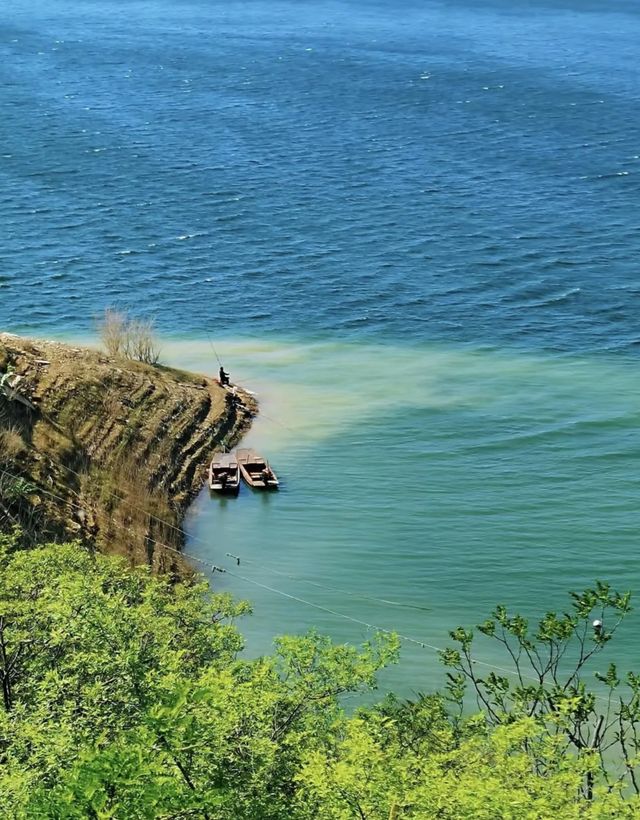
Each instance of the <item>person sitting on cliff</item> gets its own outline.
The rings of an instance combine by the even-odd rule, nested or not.
[[[219,381],[222,386],[228,386],[230,383],[229,379],[229,375],[224,369],[221,364],[219,371]]]

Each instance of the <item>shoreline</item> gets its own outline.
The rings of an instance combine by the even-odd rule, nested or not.
[[[3,448],[0,479],[0,523],[4,526],[21,525],[28,546],[31,530],[52,541],[79,539],[106,553],[124,555],[131,564],[147,564],[156,572],[183,575],[195,572],[189,560],[179,555],[186,537],[182,527],[187,509],[203,486],[209,461],[215,449],[234,447],[248,430],[257,411],[257,402],[242,388],[236,387],[238,401],[230,401],[231,393],[210,378],[171,367],[109,357],[98,350],[0,332],[0,375],[7,374],[0,400],[0,434],[10,445]]]

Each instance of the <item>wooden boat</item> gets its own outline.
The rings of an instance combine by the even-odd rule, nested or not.
[[[278,489],[279,485],[279,481],[273,470],[265,459],[255,451],[250,449],[240,449],[236,451],[236,455],[242,477],[247,484],[256,489]]]
[[[240,469],[235,455],[228,453],[216,453],[212,459],[209,470],[209,489],[218,493],[233,494],[237,494],[240,486]]]

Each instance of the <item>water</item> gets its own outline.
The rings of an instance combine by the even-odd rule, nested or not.
[[[284,480],[280,494],[264,496],[244,489],[238,498],[220,502],[203,493],[189,515],[190,551],[243,577],[216,576],[221,587],[254,601],[256,616],[248,629],[249,647],[259,652],[269,645],[275,625],[293,631],[315,626],[345,640],[366,640],[373,631],[335,613],[407,635],[436,647],[445,645],[449,627],[474,623],[501,600],[533,615],[552,606],[565,607],[566,592],[605,578],[622,590],[634,585],[638,570],[633,554],[640,518],[636,501],[640,487],[637,469],[639,446],[637,395],[630,389],[631,364],[608,359],[562,358],[424,347],[416,348],[331,342],[295,346],[228,341],[223,346],[245,380],[263,399],[264,415],[246,440],[268,454]],[[425,688],[442,681],[433,653],[407,643],[405,662],[384,680],[395,687]],[[198,370],[206,369],[213,355],[207,343],[172,346],[172,356]],[[632,623],[621,642],[623,664],[638,654],[636,631]],[[481,657],[499,664],[505,660],[485,646]],[[238,567],[227,551],[242,559]]]
[[[215,578],[222,587],[254,601],[256,615],[244,625],[250,652],[266,651],[274,634],[315,626],[343,640],[367,639],[372,623],[441,647],[449,627],[476,622],[499,599],[531,613],[564,603],[564,592],[602,577],[640,592],[637,550],[640,442],[636,377],[640,314],[638,200],[640,173],[637,102],[640,17],[634,3],[528,2],[386,4],[371,2],[84,2],[16,0],[0,21],[0,325],[15,332],[63,336],[87,335],[104,306],[117,305],[157,319],[168,361],[208,372],[218,370],[207,333],[233,377],[257,392],[264,412],[247,440],[267,452],[284,481],[281,493],[267,498],[243,491],[237,500],[198,499],[188,518],[189,550],[236,573]],[[382,680],[407,692],[442,682],[433,651],[407,642],[401,666]],[[640,668],[637,620],[626,627],[618,644],[622,665]],[[483,645],[486,660],[504,661]]]

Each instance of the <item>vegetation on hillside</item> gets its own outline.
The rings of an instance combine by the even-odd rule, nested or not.
[[[235,403],[229,403],[226,392],[211,379],[162,366],[109,357],[99,351],[73,347],[56,342],[24,339],[8,334],[0,334],[0,529],[20,525],[23,543],[31,546],[41,540],[62,541],[78,538],[96,544],[102,551],[126,555],[132,563],[146,562],[162,572],[188,573],[188,567],[176,552],[182,545],[180,523],[190,499],[201,489],[208,462],[214,450],[236,443],[252,419],[256,403],[241,393]]]
[[[613,667],[603,677],[604,702],[588,692],[582,679],[589,653],[602,651],[610,635],[603,628],[593,638],[590,620],[594,611],[604,623],[625,614],[630,602],[601,585],[575,598],[571,614],[545,617],[537,631],[500,609],[481,629],[510,645],[505,650],[517,677],[477,676],[468,631],[454,632],[459,647],[444,654],[451,671],[447,692],[403,702],[392,697],[348,715],[341,708],[342,695],[375,686],[375,672],[397,658],[398,644],[391,636],[377,636],[360,649],[333,644],[317,634],[278,639],[273,656],[250,661],[239,656],[243,641],[233,621],[250,610],[247,604],[210,591],[204,582],[175,584],[73,544],[18,551],[15,536],[0,536],[0,816],[11,818],[270,818],[387,820],[391,818],[614,818],[639,816],[640,805],[634,791],[638,684],[632,676],[630,698],[618,698],[620,685]],[[466,683],[479,698],[479,710],[462,707]],[[525,667],[539,671],[530,682]],[[572,663],[562,663],[576,646]]]
[[[139,319],[130,317],[127,313],[113,308],[107,308],[98,326],[100,338],[108,355],[115,358],[120,357],[134,360],[153,365],[158,363],[160,355],[159,344],[156,337],[153,319]]]

